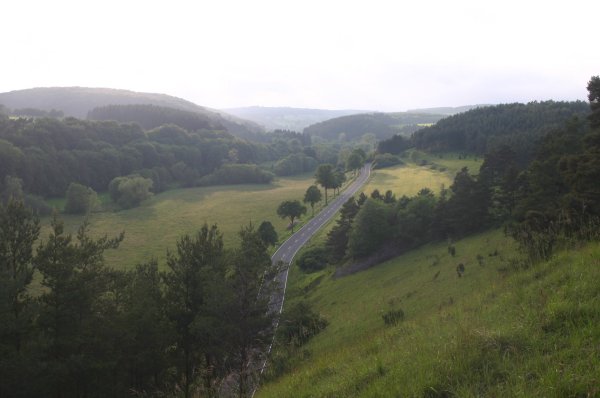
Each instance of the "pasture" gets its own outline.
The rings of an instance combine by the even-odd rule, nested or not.
[[[237,234],[241,226],[251,222],[257,226],[264,220],[271,220],[282,240],[288,233],[286,229],[288,221],[279,218],[275,211],[281,201],[297,199],[302,200],[305,191],[314,181],[311,173],[295,177],[279,178],[270,184],[258,184],[218,186],[172,190],[158,194],[143,203],[139,207],[127,210],[92,213],[88,219],[92,236],[116,235],[121,231],[125,231],[125,239],[117,250],[110,250],[105,253],[107,263],[116,268],[131,268],[137,263],[156,258],[163,267],[167,249],[174,250],[177,238],[185,234],[193,234],[205,223],[211,224],[216,223],[223,234],[226,247],[234,247],[238,241]],[[61,215],[68,232],[75,232],[85,218],[81,216]],[[46,237],[49,230],[49,219],[42,219],[43,228],[42,237]],[[319,205],[315,205],[316,212]]]

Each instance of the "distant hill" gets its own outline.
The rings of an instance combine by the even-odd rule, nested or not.
[[[489,104],[478,104],[476,105],[469,105],[454,107],[443,107],[425,108],[421,108],[417,109],[407,110],[407,113],[422,113],[433,114],[452,115],[469,111],[469,110],[493,105]]]
[[[65,116],[71,116],[79,118],[86,118],[88,112],[96,108],[111,105],[131,105],[146,104],[177,109],[200,114],[207,118],[214,125],[221,125],[229,132],[235,135],[244,137],[262,132],[263,128],[255,123],[218,111],[203,107],[186,100],[164,94],[135,92],[126,90],[103,88],[71,87],[50,87],[46,88],[36,88],[0,93],[0,103],[11,109],[24,108],[33,108],[48,111],[55,109],[63,112]]]
[[[362,110],[338,110],[316,109],[301,108],[281,107],[265,107],[253,106],[251,107],[245,107],[224,109],[225,112],[257,123],[265,127],[269,130],[288,130],[301,132],[305,128],[313,124],[337,117],[369,112]]]
[[[346,140],[355,140],[368,133],[372,133],[380,140],[389,138],[396,134],[400,134],[408,136],[423,126],[435,123],[445,115],[439,115],[420,113],[398,112],[396,113],[367,113],[340,117],[317,123],[305,128],[304,132],[313,136],[317,136],[329,140],[338,140],[342,137]]]
[[[123,123],[131,122],[135,122],[145,129],[148,130],[167,124],[174,124],[189,131],[195,131],[203,129],[212,130],[222,130],[226,128],[214,118],[209,117],[205,114],[167,107],[146,104],[140,105],[111,105],[95,108],[88,112],[87,119],[92,120],[112,120]]]

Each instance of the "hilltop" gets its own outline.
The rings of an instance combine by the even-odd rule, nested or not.
[[[12,109],[27,108],[33,108],[46,111],[59,110],[63,112],[65,116],[70,116],[82,119],[86,118],[89,112],[96,108],[112,105],[151,105],[191,112],[202,115],[211,125],[222,126],[233,135],[244,136],[264,131],[262,127],[250,121],[208,108],[180,98],[160,93],[145,93],[119,89],[105,88],[73,87],[41,87],[0,93],[0,104]]]
[[[444,117],[444,115],[440,115],[420,113],[397,112],[395,113],[368,113],[338,117],[314,124],[304,129],[304,132],[313,136],[317,136],[327,140],[356,140],[365,134],[370,133],[375,135],[375,138],[380,140],[389,138],[396,134],[400,134],[408,136],[424,125],[429,125],[435,123]]]

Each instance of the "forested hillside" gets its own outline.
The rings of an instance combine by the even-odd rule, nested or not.
[[[428,124],[435,123],[443,117],[443,115],[403,113],[370,113],[366,114],[352,115],[328,120],[307,127],[304,132],[308,134],[332,141],[352,141],[359,140],[364,134],[373,134],[378,140],[389,138],[396,134],[410,135],[419,128],[419,124]]]
[[[109,105],[95,108],[88,112],[87,119],[92,120],[116,121],[122,123],[136,123],[145,129],[148,130],[167,124],[174,124],[189,131],[195,131],[204,129],[215,130],[226,130],[223,125],[213,118],[212,119],[199,113],[172,108],[164,107],[153,105]]]
[[[255,164],[266,161],[274,161],[303,150],[305,144],[311,146],[300,134],[282,132],[272,135],[273,142],[264,144],[251,143],[237,138],[226,132],[203,129],[189,131],[175,125],[165,125],[146,131],[136,124],[122,124],[110,121],[88,121],[71,118],[59,119],[47,118],[29,119],[0,117],[0,193],[5,187],[7,175],[23,180],[23,187],[26,192],[47,197],[63,196],[69,184],[75,182],[92,188],[97,191],[106,191],[110,181],[116,177],[134,173],[153,180],[153,192],[159,192],[174,184],[180,186],[192,186],[202,184],[222,183],[209,176],[215,171],[229,183],[266,182],[270,174],[256,168]]]
[[[200,106],[183,99],[163,94],[149,93],[143,93],[126,90],[102,88],[74,87],[49,87],[45,88],[36,88],[0,93],[0,103],[11,109],[28,108],[33,108],[45,111],[57,110],[63,112],[65,116],[71,116],[84,119],[92,109],[111,105],[135,105],[146,104],[177,109],[197,113],[210,120],[215,125],[222,125],[229,133],[239,136],[244,136],[263,131],[263,128],[255,123]]]
[[[467,112],[444,118],[434,125],[419,130],[413,136],[413,143],[417,149],[436,152],[461,151],[482,154],[504,145],[508,145],[518,152],[519,159],[523,161],[532,157],[540,138],[552,130],[560,127],[575,116],[584,121],[589,112],[589,105],[582,101],[568,102],[544,101],[525,104],[504,104],[473,109]]]

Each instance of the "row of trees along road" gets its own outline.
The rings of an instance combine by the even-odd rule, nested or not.
[[[249,396],[253,373],[249,365],[271,340],[272,316],[268,309],[269,290],[275,288],[266,283],[279,271],[272,265],[261,235],[250,225],[240,230],[241,245],[234,250],[225,250],[223,238],[217,227],[204,225],[196,234],[183,236],[172,251],[168,251],[165,271],[160,271],[156,261],[139,264],[127,271],[112,269],[106,266],[102,253],[118,246],[124,235],[91,239],[84,224],[74,236],[65,232],[61,221],[54,217],[49,237],[40,239],[40,223],[36,216],[20,202],[11,199],[6,206],[0,206],[0,397],[35,397],[180,396],[212,396],[236,390],[239,396]]]
[[[343,170],[336,169],[330,164],[321,164],[317,169],[315,175],[315,181],[325,189],[325,205],[328,205],[328,189],[334,189],[334,195],[337,188],[339,195],[339,190],[346,180],[346,176]],[[294,228],[294,220],[306,214],[306,207],[301,204],[299,200],[289,200],[281,203],[277,209],[277,214],[282,218],[289,218],[292,232]],[[367,155],[360,149],[355,149],[349,156],[346,163],[346,170],[351,171],[356,175],[356,171],[363,166]],[[310,185],[306,191],[302,202],[311,204],[312,216],[314,216],[314,205],[322,200],[322,194],[316,185]]]

